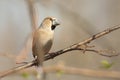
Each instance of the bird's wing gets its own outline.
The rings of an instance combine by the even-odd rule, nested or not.
[[[33,37],[33,41],[32,50],[33,53],[32,53],[35,58],[37,59],[38,65],[42,65],[44,58],[44,54],[43,45],[42,45],[40,40],[39,42],[40,38],[39,40],[40,36],[39,38],[40,35],[38,35],[37,30]],[[37,34],[37,35],[36,36],[36,34]]]
[[[52,44],[53,38],[52,34],[49,34],[48,31],[41,29],[40,29],[34,33],[33,41],[33,45],[32,52],[33,50],[33,55],[36,59],[37,56],[38,63],[43,62],[44,58],[44,55],[48,53],[51,48]]]

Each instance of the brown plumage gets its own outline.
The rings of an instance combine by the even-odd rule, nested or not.
[[[32,49],[34,58],[36,58],[37,62],[37,66],[43,65],[42,64],[44,60],[44,55],[48,53],[50,51],[53,41],[54,30],[57,25],[59,25],[59,24],[55,18],[48,17],[44,19],[40,26],[34,33],[33,40],[33,44]]]

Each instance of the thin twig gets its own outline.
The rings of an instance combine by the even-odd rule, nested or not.
[[[37,20],[38,21],[37,17],[39,16],[36,15],[36,11],[34,5],[34,0],[27,0],[28,7],[30,16],[31,20],[30,18],[32,25],[32,27],[31,25],[33,32],[37,29],[37,22],[38,24]]]
[[[59,63],[58,63],[55,65],[44,67],[43,66],[43,71],[47,73],[56,73],[54,74],[58,73],[59,74],[60,72],[61,76],[67,74],[67,75],[70,74],[75,75],[79,75],[93,77],[105,78],[109,78],[120,79],[120,75],[119,77],[120,73],[119,71],[114,71],[116,70],[112,71],[114,70],[96,70],[92,69],[82,68],[72,67],[64,65],[64,62],[63,64]],[[19,72],[16,73],[20,74],[27,73],[29,74],[36,75],[36,69],[33,67],[31,68],[27,69],[29,68],[23,70]]]
[[[110,28],[108,28],[105,30],[96,34],[89,38],[84,40],[85,41],[83,41],[79,43],[74,44],[64,49],[54,52],[50,54],[46,55],[45,60],[52,59],[57,56],[70,51],[74,50],[79,47],[83,45],[85,45],[96,39],[97,39],[107,34],[120,28],[120,24],[115,26],[114,26]]]
[[[77,43],[66,48],[52,53],[50,54],[45,55],[45,60],[53,59],[55,57],[64,53],[75,50],[76,49],[83,45],[85,45],[96,39],[101,37],[107,34],[120,28],[120,25],[117,25],[111,28],[109,28],[101,32],[96,34],[89,38],[79,43]],[[35,65],[33,64],[36,64],[36,61],[35,61],[28,63],[24,65],[20,66],[16,68],[11,69],[8,71],[6,71],[0,74],[0,78],[1,78],[10,74],[21,70]],[[83,50],[82,47],[81,50]],[[96,52],[95,50],[94,52]],[[103,57],[103,54],[102,55]]]
[[[63,66],[58,66],[60,65],[56,66],[53,66],[44,68],[45,71],[48,72],[59,72],[59,71],[64,73],[62,74],[68,74],[81,75],[93,77],[97,77],[106,78],[116,78],[120,79],[120,75],[119,77],[120,73],[120,72],[116,71],[107,71],[103,70],[105,71],[101,70],[97,70],[87,69],[82,68],[84,69],[78,68],[69,67]]]
[[[10,74],[15,73],[23,69],[30,67],[34,65],[34,62],[31,62],[27,63],[27,64],[16,67],[13,68],[3,72],[0,72],[0,78],[1,78]]]
[[[35,14],[37,14],[35,8],[34,4],[34,0],[25,0],[28,6],[28,9],[30,17],[31,24],[32,34],[29,34],[29,35],[23,48],[19,54],[16,58],[16,63],[20,63],[24,61],[27,57],[27,56],[30,51],[32,47],[31,44],[32,46],[32,40],[34,31],[37,29],[37,25],[38,21],[37,17],[39,17]]]

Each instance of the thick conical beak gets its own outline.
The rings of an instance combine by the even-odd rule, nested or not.
[[[60,23],[58,20],[54,20],[53,23],[53,25],[57,26],[61,24]]]

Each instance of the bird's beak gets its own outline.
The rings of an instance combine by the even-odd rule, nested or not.
[[[53,25],[57,26],[60,25],[60,22],[56,20],[54,22],[53,20]]]

